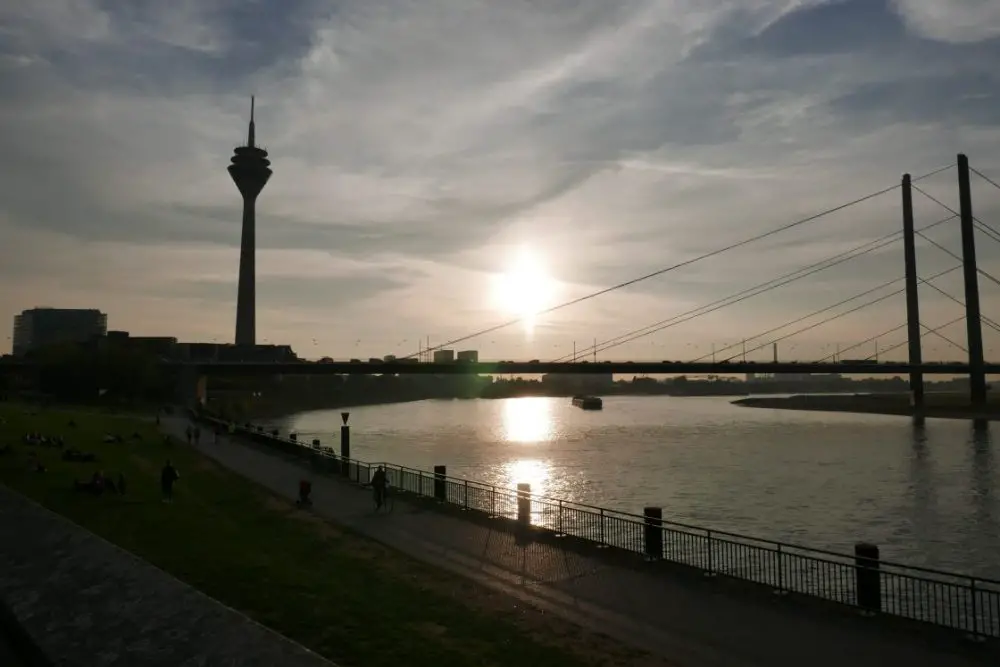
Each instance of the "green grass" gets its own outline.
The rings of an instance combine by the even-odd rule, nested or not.
[[[166,444],[152,422],[94,412],[49,410],[34,413],[22,406],[0,404],[0,444],[12,443],[14,450],[0,457],[0,481],[169,572],[219,600],[343,665],[387,666],[422,665],[565,666],[630,663],[640,657],[596,635],[591,636],[503,596],[421,564],[404,555],[302,512],[180,443]],[[64,463],[56,449],[34,448],[49,471],[42,474],[28,472],[27,447],[19,442],[22,434],[31,431],[63,436],[68,445],[98,454],[98,464]],[[96,497],[71,491],[73,478],[87,479],[97,467],[113,477],[121,470],[128,480],[128,495]],[[159,470],[169,457],[181,473],[174,504],[163,504],[159,496]],[[135,430],[143,439],[122,444],[101,443],[104,433],[132,434]]]

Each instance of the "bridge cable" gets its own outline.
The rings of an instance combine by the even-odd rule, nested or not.
[[[960,216],[961,214],[957,211],[937,198],[929,194],[919,187],[913,184],[912,188],[932,201],[941,207],[955,215]],[[1000,233],[995,230],[989,225],[980,220],[974,216],[972,221],[981,226],[980,230],[989,236],[993,233],[992,239],[1000,243]],[[996,284],[1000,286],[1000,281],[988,272],[977,266],[977,272]]]
[[[597,352],[601,352],[689,321],[770,291],[877,250],[899,240],[903,231],[896,231],[846,251],[731,295],[671,317],[619,335],[595,345],[586,347],[575,355],[584,357]],[[921,230],[927,230],[954,219],[955,214],[946,218],[922,227]],[[571,358],[574,354],[567,354],[554,360],[553,363],[564,361]]]
[[[823,363],[842,355],[843,352],[851,350],[866,345],[906,327],[908,323],[904,323],[861,341],[846,347],[838,349],[837,351],[824,357],[813,363]],[[864,360],[872,359],[871,355]]]
[[[1000,243],[1000,232],[985,223],[976,222],[974,221],[975,228],[993,241]]]
[[[905,292],[905,287],[864,303],[842,312],[784,335],[735,355],[725,358],[723,362],[730,361],[746,353],[751,353],[773,344],[813,329],[840,318],[881,302],[887,299]],[[927,280],[932,280],[960,269],[962,265],[958,265],[932,276]],[[898,282],[901,278],[891,282]],[[702,356],[699,360],[706,357]]]
[[[741,347],[747,340],[752,341],[759,340],[766,336],[834,309],[862,297],[881,290],[889,286],[903,281],[906,277],[899,277],[876,286],[833,304],[794,319],[745,339],[740,342],[728,345],[691,360],[691,364],[701,361],[725,351]],[[901,292],[897,291],[865,304],[870,305]]]
[[[968,353],[968,349],[960,344],[952,340],[938,331],[931,329],[921,322],[920,326],[930,330],[928,332],[938,337],[952,345],[956,347],[963,352]],[[957,318],[960,320],[963,318]]]
[[[724,253],[750,244],[796,227],[806,224],[901,188],[901,184],[895,184],[817,213],[734,243],[723,246],[716,249],[627,281],[581,296],[534,313],[529,317],[537,317],[610,293]],[[437,350],[515,325],[528,319],[528,316],[515,318],[451,340],[422,351],[427,352]],[[912,180],[920,180],[934,175],[952,167],[951,163]],[[408,359],[415,357],[422,352],[419,351],[401,358]]]
[[[940,244],[919,232],[915,232],[922,238],[953,258],[962,261],[962,257],[946,248]],[[922,278],[917,278],[922,282],[964,308],[965,302],[955,297]],[[987,316],[980,314],[980,319],[994,330],[1000,332],[1000,325]]]
[[[988,183],[999,190],[1000,190],[1000,185],[995,181],[979,170],[974,167],[970,166],[971,171],[979,176]]]
[[[928,330],[919,335],[921,339],[932,333],[936,333],[963,320],[965,316],[960,316],[946,323],[932,329],[921,323],[921,326]],[[893,351],[903,346],[908,344],[908,340],[903,341],[883,350],[880,350],[881,355]],[[965,348],[949,340],[950,343],[962,350],[968,352]]]

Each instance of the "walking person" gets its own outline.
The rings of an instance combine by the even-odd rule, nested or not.
[[[168,458],[161,472],[161,490],[163,497],[163,502],[172,502],[173,496],[173,485],[179,478],[179,474],[172,464]]]

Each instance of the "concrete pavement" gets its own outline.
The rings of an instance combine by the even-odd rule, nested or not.
[[[314,512],[417,558],[493,588],[587,628],[690,667],[764,667],[809,665],[815,667],[880,667],[897,664],[912,667],[962,667],[997,663],[997,654],[958,639],[941,641],[938,633],[905,632],[879,620],[815,609],[774,596],[737,595],[720,585],[636,567],[617,566],[605,559],[539,542],[521,543],[511,533],[399,500],[392,515],[374,514],[370,492],[338,478],[322,476],[303,464],[226,436],[213,445],[210,438],[199,449],[226,467],[290,499],[296,497],[298,481],[305,476],[313,481]],[[164,421],[164,428],[180,437],[186,421],[174,417]]]

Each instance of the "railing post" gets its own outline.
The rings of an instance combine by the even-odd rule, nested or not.
[[[423,496],[423,471],[418,469],[418,475],[417,496]]]
[[[341,412],[342,422],[340,438],[340,453],[343,473],[349,477],[349,463],[351,458],[350,445],[350,427],[348,423],[350,412]]]
[[[782,545],[778,542],[776,551],[777,573],[777,588],[773,592],[777,595],[784,595],[788,592],[785,589],[783,582],[783,556]]]
[[[880,572],[880,551],[877,545],[866,543],[857,543],[854,549],[855,554],[856,588],[856,604],[861,608],[864,615],[873,615],[882,611],[881,581]]]
[[[649,560],[657,561],[663,559],[662,508],[656,507],[645,507],[643,512],[645,520],[644,527],[644,555]]]
[[[495,485],[490,485],[490,494],[491,498],[490,509],[490,518],[493,519],[498,518],[496,503],[497,498],[496,489]]]
[[[600,540],[597,548],[601,549],[609,547],[606,542],[605,525],[605,511],[602,507],[600,510],[600,524],[599,528],[600,536]]]
[[[563,502],[560,498],[558,501],[558,529],[555,537],[561,538],[566,536],[563,526]]]
[[[468,481],[467,478],[466,480],[463,480],[463,505],[462,509],[468,512],[469,508]]]
[[[531,485],[528,483],[517,483],[517,520],[519,525],[526,527],[530,525],[531,521]]]
[[[447,502],[446,474],[447,469],[445,465],[436,465],[434,468],[434,498],[439,502]]]
[[[985,635],[979,632],[978,605],[978,595],[975,578],[970,578],[971,611],[972,615],[972,634],[970,638],[974,641],[979,642],[985,641]]]
[[[714,565],[713,552],[713,539],[711,530],[706,529],[707,557],[707,570],[704,572],[704,576],[709,577],[715,577],[716,573]]]

